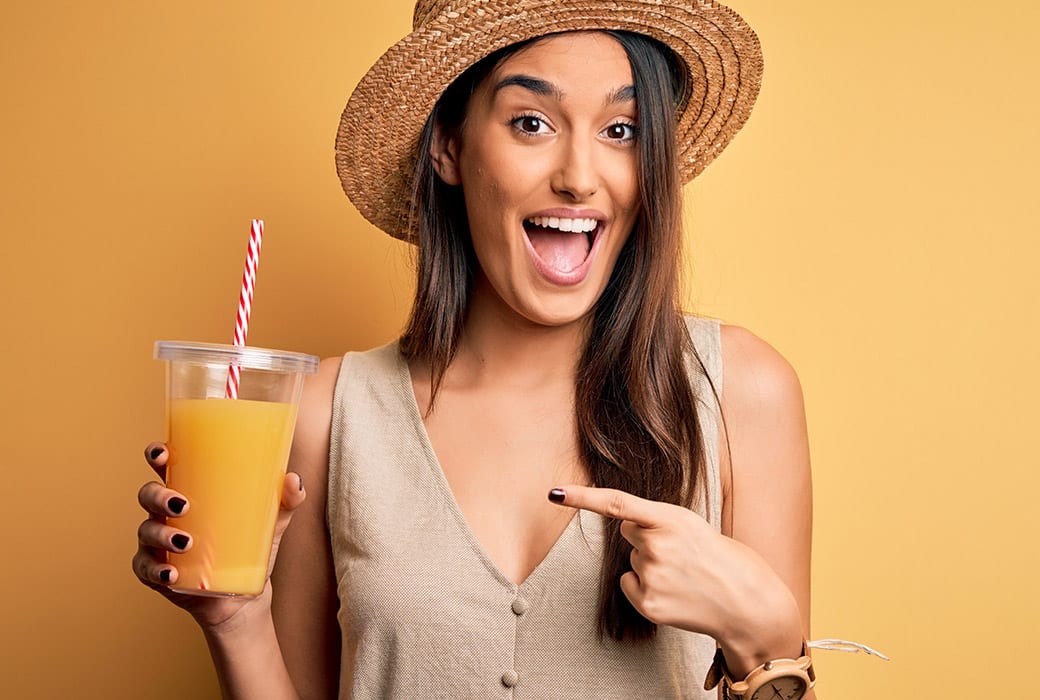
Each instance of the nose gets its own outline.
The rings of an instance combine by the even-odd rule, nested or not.
[[[581,138],[570,138],[568,146],[560,150],[560,159],[551,183],[554,191],[574,201],[583,201],[592,197],[598,191],[599,178],[592,144]]]

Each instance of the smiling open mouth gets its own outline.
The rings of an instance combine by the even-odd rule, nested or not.
[[[524,220],[523,225],[535,253],[545,264],[563,273],[571,272],[580,266],[587,258],[592,246],[599,223],[596,219],[586,218],[535,217]]]

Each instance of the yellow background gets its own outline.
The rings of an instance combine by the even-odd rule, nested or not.
[[[768,62],[757,112],[726,154],[688,189],[690,308],[748,326],[777,346],[799,369],[806,395],[815,469],[814,634],[864,641],[892,655],[892,663],[837,653],[817,653],[821,698],[834,699],[1018,697],[1036,651],[1040,467],[1034,396],[1038,393],[1037,237],[1038,6],[1031,2],[733,0],[762,38]],[[6,487],[0,505],[0,696],[12,698],[202,698],[218,696],[204,644],[189,618],[137,583],[129,570],[140,514],[135,491],[151,475],[139,453],[149,440],[162,436],[162,366],[150,357],[156,338],[230,342],[249,219],[264,216],[267,226],[249,342],[328,356],[381,343],[398,333],[411,296],[408,249],[368,226],[340,193],[332,158],[334,129],[350,89],[377,55],[405,32],[412,11],[408,0],[316,2],[43,2],[5,3],[0,13],[0,374],[0,462]]]

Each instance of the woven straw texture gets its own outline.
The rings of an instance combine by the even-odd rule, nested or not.
[[[711,638],[663,625],[650,643],[624,644],[597,638],[597,618],[604,518],[580,510],[540,564],[523,583],[511,582],[487,555],[465,520],[431,445],[415,400],[407,365],[395,343],[365,353],[347,353],[341,367],[333,407],[327,513],[340,606],[343,657],[339,697],[360,700],[383,698],[501,698],[505,700],[540,700],[555,698],[715,700],[716,692],[703,691],[703,682],[716,647]],[[686,366],[699,401],[697,414],[705,435],[707,479],[694,507],[718,530],[721,525],[721,491],[718,461],[718,415],[706,377],[689,357]],[[723,380],[718,321],[691,318],[687,321],[698,353],[717,388]]]
[[[412,241],[409,221],[417,143],[423,125],[440,95],[453,80],[478,60],[513,43],[553,33],[600,29],[629,31],[648,35],[669,46],[686,65],[691,79],[690,93],[678,119],[679,168],[684,183],[698,175],[724,148],[747,120],[758,93],[763,66],[760,45],[755,33],[736,13],[719,3],[702,0],[642,0],[596,1],[570,0],[419,0],[414,11],[414,31],[389,49],[360,81],[344,109],[336,141],[336,164],[345,192],[368,220],[392,236]]]

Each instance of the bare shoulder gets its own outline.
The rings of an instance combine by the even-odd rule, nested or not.
[[[724,532],[758,551],[783,579],[799,602],[805,635],[809,628],[809,558],[811,546],[812,494],[808,440],[802,389],[794,368],[774,347],[744,328],[723,325],[721,335],[724,379],[721,399],[724,428],[720,441],[720,463],[722,467]]]
[[[333,357],[320,360],[317,373],[306,377],[304,385],[300,408],[301,414],[310,417],[327,417],[331,420],[332,402],[343,357]]]
[[[287,533],[287,539],[292,542],[305,534],[309,536],[308,547],[325,546],[325,504],[328,486],[329,452],[335,386],[338,376],[341,358],[330,358],[321,362],[317,373],[306,378],[300,404],[288,468],[300,475],[307,493],[306,500],[299,508]]]
[[[723,324],[720,333],[724,372],[723,391],[728,396],[731,410],[757,412],[764,410],[780,410],[786,408],[802,411],[802,390],[796,371],[788,361],[771,345],[744,327]]]
[[[293,446],[291,463],[294,469],[300,472],[305,478],[310,477],[307,484],[308,488],[319,488],[327,479],[327,464],[334,394],[342,357],[322,359],[317,373],[306,378],[301,399]]]
[[[792,365],[771,345],[746,329],[724,324],[721,329],[721,348],[723,360],[723,386],[721,399],[726,441],[724,452],[730,459],[723,476],[728,485],[764,483],[776,478],[794,476],[793,472],[808,471],[808,453],[804,403],[799,379]]]

